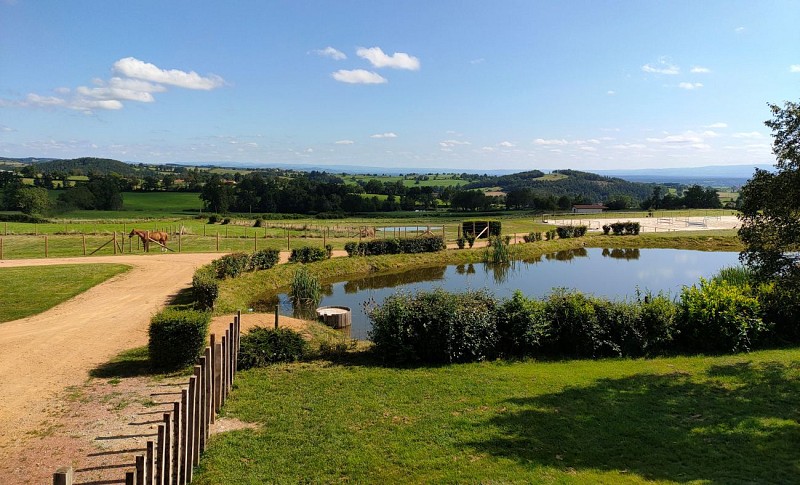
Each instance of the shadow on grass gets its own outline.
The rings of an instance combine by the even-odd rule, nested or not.
[[[183,308],[193,308],[195,304],[195,300],[192,288],[191,287],[187,287],[180,290],[174,294],[170,295],[169,302],[169,306],[175,306]]]
[[[149,354],[147,346],[143,346],[125,351],[121,353],[108,362],[100,365],[89,372],[90,376],[96,378],[125,378],[149,375],[153,374],[149,359]]]
[[[797,483],[800,475],[800,379],[797,368],[777,363],[755,365],[745,364],[713,366],[704,379],[683,374],[659,375],[637,375],[620,379],[603,379],[588,387],[572,388],[553,394],[508,400],[510,411],[491,419],[488,424],[497,428],[499,437],[469,445],[496,456],[516,460],[524,464],[540,464],[560,468],[630,471],[648,479],[681,481],[702,480],[712,483]]]

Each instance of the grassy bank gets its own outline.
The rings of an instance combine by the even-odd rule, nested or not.
[[[701,481],[715,483],[763,482],[786,483],[795,481],[800,463],[796,450],[800,442],[797,409],[800,404],[800,348],[722,357],[686,357],[643,360],[491,363],[404,369],[383,368],[357,357],[340,365],[321,361],[242,372],[224,414],[262,426],[256,431],[237,431],[215,436],[203,458],[197,483],[329,483],[333,482],[384,483],[621,483]]]
[[[512,245],[513,257],[520,259],[532,258],[548,253],[581,247],[636,248],[668,248],[713,251],[738,251],[743,248],[735,235],[735,231],[700,231],[682,233],[644,234],[637,236],[613,236],[593,235],[576,239],[568,239]],[[483,261],[484,248],[452,250],[433,253],[343,258],[336,258],[309,265],[310,272],[325,282],[341,281],[347,278],[372,274],[397,272],[415,268],[479,262]],[[288,287],[297,265],[278,265],[271,270],[245,274],[237,278],[223,281],[220,287],[220,296],[215,312],[228,313],[253,306],[253,302],[266,299],[280,289]]]
[[[0,309],[0,322],[5,322],[37,314],[73,297],[106,280],[129,269],[129,266],[112,264],[88,264],[84,265],[65,265],[34,267],[4,268],[0,269],[0,287],[3,293]]]

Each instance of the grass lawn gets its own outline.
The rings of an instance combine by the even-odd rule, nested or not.
[[[259,430],[241,430],[214,436],[203,458],[197,483],[449,483],[639,483],[643,482],[766,483],[796,483],[800,467],[800,348],[720,357],[684,357],[643,360],[618,360],[508,363],[500,362],[400,369],[383,367],[356,353],[338,363],[324,361],[276,366],[239,373],[224,415],[260,424]]]
[[[84,264],[80,265],[65,265],[30,267],[0,268],[0,288],[2,288],[2,303],[0,307],[0,322],[15,320],[40,313],[118,274],[128,270],[130,266],[114,264]]]

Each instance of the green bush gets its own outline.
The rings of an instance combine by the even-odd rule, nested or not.
[[[458,248],[460,249],[464,249],[466,244],[466,242],[465,238],[461,237],[462,238],[457,238],[456,243]]]
[[[162,370],[177,370],[193,363],[200,355],[207,341],[210,318],[210,314],[206,312],[168,308],[152,317],[150,325],[148,349],[151,363],[154,368]]]
[[[238,356],[238,364],[240,369],[246,369],[266,366],[270,364],[281,362],[292,362],[304,359],[309,351],[309,346],[305,339],[297,332],[285,328],[272,329],[260,327],[254,327],[241,337],[240,348]]]
[[[211,214],[208,218],[208,224],[214,224],[220,221],[220,216],[216,214]]]
[[[560,238],[564,239],[567,238],[576,238],[581,237],[585,234],[587,230],[587,226],[583,225],[579,225],[577,226],[559,226],[556,228],[556,232]]]
[[[644,355],[650,356],[663,354],[672,349],[676,330],[677,306],[672,300],[663,294],[654,295],[647,293],[644,298],[639,300],[640,311],[639,318],[639,325],[643,341],[642,347]]]
[[[542,233],[538,232],[531,232],[528,234],[523,236],[523,238],[524,242],[528,243],[540,241],[542,240]]]
[[[545,232],[545,239],[549,241],[554,240],[556,235],[556,230],[552,229],[554,230],[549,230]]]
[[[593,301],[581,293],[558,288],[545,299],[545,310],[551,326],[548,336],[542,343],[542,349],[544,353],[553,355],[581,357],[591,357],[595,355],[600,343],[601,334]]]
[[[640,222],[635,222],[628,221],[626,222],[614,222],[609,226],[614,235],[638,235],[640,231]],[[604,233],[608,234],[607,233],[604,225]]]
[[[446,363],[480,361],[494,355],[497,339],[494,311],[496,303],[493,297],[482,291],[471,291],[461,294],[448,293],[443,290],[436,290],[432,292],[421,292],[413,296],[406,293],[397,293],[385,299],[382,305],[373,308],[368,312],[372,323],[370,338],[374,343],[376,354],[394,363]]]
[[[753,343],[764,332],[765,327],[760,317],[761,309],[758,300],[751,293],[749,286],[741,287],[732,285],[724,281],[707,281],[702,278],[698,286],[684,287],[680,297],[678,321],[678,342],[683,350],[716,353],[749,351],[752,347]]]
[[[351,257],[361,255],[359,252],[359,243],[350,241],[352,242],[349,242],[345,243],[344,248],[350,258]]]
[[[539,349],[542,341],[549,336],[550,326],[544,302],[538,299],[528,299],[520,291],[516,291],[512,297],[502,302],[498,307],[496,322],[498,334],[498,351],[501,355],[522,357],[534,355]]]
[[[611,229],[611,226],[606,224],[602,226],[603,233],[604,235],[608,235]]]
[[[464,237],[469,245],[469,249],[473,247],[476,239],[476,235],[475,234],[471,232],[467,232]]]
[[[293,249],[289,258],[289,262],[310,263],[325,260],[327,256],[325,249],[317,247],[304,246],[304,247]]]
[[[237,277],[249,267],[250,263],[250,255],[242,252],[238,252],[225,255],[212,262],[216,273],[216,277],[220,279]]]
[[[264,220],[260,218],[257,218],[254,223],[253,227],[259,228],[264,226]]]
[[[192,293],[197,306],[201,309],[209,310],[213,308],[219,293],[219,288],[218,281],[216,277],[216,270],[213,265],[206,265],[196,270],[192,279]]]
[[[344,247],[349,256],[369,256],[389,254],[436,252],[445,249],[444,239],[440,236],[423,236],[419,237],[406,239],[376,239],[358,243],[352,242],[346,243]]]
[[[250,258],[248,266],[248,269],[252,271],[257,270],[265,270],[270,269],[278,263],[280,256],[278,249],[263,249],[253,253]]]

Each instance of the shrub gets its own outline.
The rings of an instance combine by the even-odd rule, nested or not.
[[[460,249],[464,249],[466,244],[466,242],[465,238],[461,237],[456,240],[457,247]]]
[[[220,216],[216,214],[211,214],[208,218],[208,224],[213,224],[217,223],[220,219]]]
[[[577,225],[579,226],[574,226],[574,237],[579,238],[577,237],[581,237],[585,235],[588,229],[589,228],[585,225]]]
[[[473,248],[476,239],[476,235],[474,233],[468,232],[469,233],[465,233],[464,239],[465,238],[469,246],[469,248]]]
[[[406,293],[397,293],[385,299],[382,305],[373,308],[368,312],[373,326],[369,334],[377,354],[394,363],[445,363],[479,361],[494,355],[497,335],[494,317],[495,299],[483,291],[472,291],[461,294],[448,293],[443,290],[436,290],[432,292],[422,292],[412,296]]]
[[[282,328],[272,329],[260,327],[254,327],[246,334],[241,337],[240,348],[238,356],[238,364],[240,369],[247,369],[257,367],[263,367],[273,363],[284,362],[291,362],[302,360],[308,354],[309,346],[305,339],[298,333],[289,329]]]
[[[574,228],[571,226],[559,226],[556,228],[556,232],[559,238],[564,239],[573,237],[574,232]]]
[[[289,258],[289,262],[310,263],[325,260],[327,256],[325,249],[316,247],[304,246],[304,247],[293,249]]]
[[[490,246],[485,249],[484,256],[484,262],[499,264],[500,263],[509,263],[511,259],[511,250],[508,241],[500,237],[494,237],[489,241]]]
[[[556,234],[556,230],[549,230],[545,232],[545,236],[546,240],[550,241],[555,239]]]
[[[600,336],[600,332],[593,302],[586,296],[578,292],[570,292],[562,288],[554,291],[545,301],[545,311],[550,322],[551,328],[548,337],[542,343],[542,348],[545,353],[562,356],[590,357],[594,356]]]
[[[238,252],[225,255],[212,263],[216,273],[216,277],[220,279],[229,278],[234,278],[238,276],[247,269],[250,263],[250,255],[242,252]]]
[[[263,249],[253,253],[250,258],[248,268],[250,270],[265,270],[270,269],[278,263],[280,256],[278,249]]]
[[[260,218],[257,218],[254,223],[253,227],[259,228],[264,226],[264,220]]]
[[[206,343],[210,318],[210,313],[191,310],[179,310],[168,308],[152,317],[149,329],[149,342],[148,346],[151,364],[155,368],[165,370],[176,370],[193,363],[200,355]]]
[[[221,223],[222,225],[226,225],[231,223],[231,219],[229,218],[224,218]]]
[[[212,309],[219,294],[218,280],[216,278],[216,270],[213,265],[206,265],[196,270],[192,279],[192,293],[197,306],[201,309]]]
[[[523,240],[527,243],[535,242],[543,240],[542,239],[542,233],[538,232],[531,232],[528,234],[523,236]]]
[[[360,255],[359,250],[359,244],[355,242],[349,242],[345,243],[344,248],[347,253],[349,257],[357,256]]]
[[[431,252],[437,252],[446,248],[444,241],[442,236],[424,236],[411,239],[404,239],[398,240],[401,252],[409,254]]]
[[[647,293],[644,298],[638,301],[640,307],[639,320],[639,326],[643,341],[643,354],[649,356],[662,354],[672,348],[676,327],[677,305],[669,298],[662,294],[654,295]]]
[[[752,342],[766,329],[760,317],[761,308],[757,299],[750,295],[750,287],[737,287],[723,281],[718,282],[701,279],[699,286],[684,287],[680,297],[678,323],[679,343],[685,350],[714,353],[746,351],[752,349]]]
[[[608,235],[612,227],[606,224],[602,226],[603,233],[604,235]]]
[[[523,357],[532,355],[538,350],[543,339],[549,335],[550,325],[545,310],[545,305],[541,300],[525,298],[520,291],[516,291],[511,298],[502,302],[498,307],[496,322],[498,334],[498,340],[497,349],[501,355]]]
[[[640,231],[640,222],[635,222],[628,221],[626,222],[615,222],[610,225],[610,229],[613,231],[614,235],[638,235]],[[605,225],[604,227],[604,233],[605,231]]]

